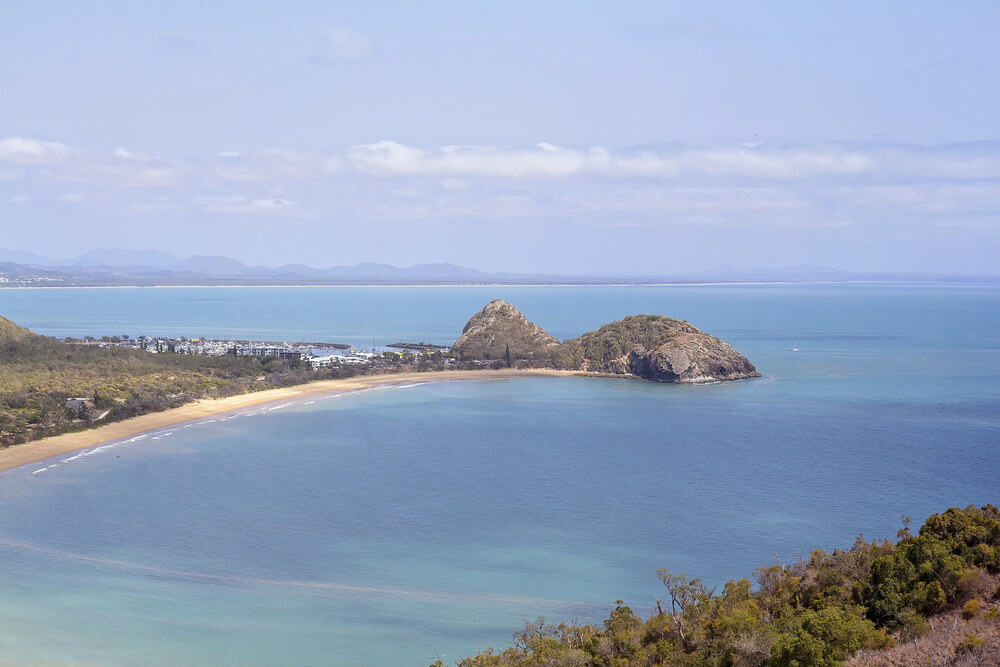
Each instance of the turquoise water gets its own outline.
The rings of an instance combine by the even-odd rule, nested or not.
[[[593,288],[376,288],[0,291],[0,314],[49,335],[162,334],[356,341],[398,339],[450,343],[468,317],[491,298],[506,298],[558,337],[573,336],[628,313],[651,312],[680,317],[735,344],[765,375],[759,380],[707,386],[676,386],[608,379],[556,378],[429,383],[288,403],[166,430],[87,455],[11,470],[0,477],[0,647],[4,661],[16,664],[271,664],[426,665],[441,655],[446,663],[488,645],[506,645],[522,618],[600,620],[618,598],[646,610],[662,595],[655,573],[661,566],[718,583],[815,548],[847,547],[857,535],[893,538],[904,514],[917,520],[949,506],[1000,501],[1000,291],[992,287],[780,286]]]

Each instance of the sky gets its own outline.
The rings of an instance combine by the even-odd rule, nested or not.
[[[443,261],[489,271],[667,275],[718,268],[820,266],[859,271],[1000,275],[1000,2],[583,2],[94,2],[0,2],[0,247],[64,259],[95,248],[161,249],[177,255],[226,255],[251,264],[333,266],[372,261],[400,266]]]

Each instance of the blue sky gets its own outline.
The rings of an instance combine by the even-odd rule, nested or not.
[[[486,270],[669,274],[719,267],[819,265],[864,271],[1000,274],[1000,48],[995,36],[1000,4],[907,2],[395,3],[79,2],[4,3],[0,8],[0,247],[65,258],[96,247],[157,248],[180,255],[225,254],[249,263],[327,266],[373,261],[402,265],[447,261]]]

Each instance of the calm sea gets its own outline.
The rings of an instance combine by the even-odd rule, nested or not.
[[[951,506],[1000,501],[1000,288],[970,286],[778,285],[678,287],[553,287],[0,290],[0,314],[46,335],[165,335],[325,341],[381,346],[398,340],[451,343],[469,317],[491,298],[505,298],[559,338],[571,337],[628,314],[653,313],[680,317],[736,345],[765,376],[758,380],[706,386],[678,386],[609,379],[556,378],[428,383],[292,402],[148,434],[136,440],[7,472],[0,479],[0,661],[11,664],[95,665],[175,664],[426,665],[440,657],[447,663],[487,646],[506,646],[523,618],[587,621],[602,620],[617,598],[646,611],[665,593],[655,575],[661,566],[718,584],[780,560],[787,563],[814,548],[848,547],[859,532],[869,539],[894,537],[904,514],[916,521]]]

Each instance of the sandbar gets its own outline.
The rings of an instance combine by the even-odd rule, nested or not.
[[[576,371],[560,371],[548,369],[493,369],[487,370],[459,370],[393,373],[318,381],[282,388],[266,390],[217,399],[202,399],[176,408],[144,415],[82,431],[53,436],[0,449],[0,472],[70,452],[86,449],[137,436],[143,433],[187,422],[270,403],[303,397],[345,392],[385,385],[477,379],[499,379],[534,376],[565,376],[582,375]]]

